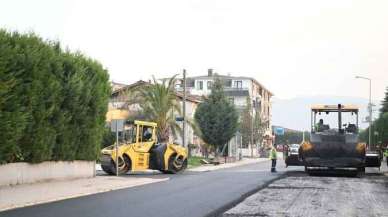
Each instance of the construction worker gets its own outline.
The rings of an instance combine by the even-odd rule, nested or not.
[[[386,157],[387,167],[388,165],[388,147],[386,147],[383,155]]]
[[[271,166],[271,172],[277,172],[276,169],[277,153],[277,151],[275,145],[272,145],[271,151],[270,152],[270,156],[269,156],[271,160],[272,165]]]
[[[322,132],[323,130],[324,123],[322,118],[321,120],[320,118],[319,122],[315,125],[315,128],[316,132]]]
[[[288,155],[290,150],[289,150],[290,148],[288,144],[288,141],[287,144],[283,145],[283,158],[286,164],[286,168],[288,167],[287,160],[287,159],[289,155]]]

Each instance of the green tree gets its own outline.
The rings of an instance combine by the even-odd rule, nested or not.
[[[378,134],[377,136],[377,140],[376,142],[384,144],[388,144],[388,112],[384,112],[380,117],[378,121],[377,130]]]
[[[169,140],[170,132],[175,136],[176,134],[181,132],[181,128],[175,119],[174,112],[181,113],[181,108],[180,104],[177,100],[177,97],[175,93],[174,86],[176,79],[176,75],[171,78],[160,83],[153,77],[153,84],[151,85],[144,86],[138,90],[140,97],[136,97],[140,100],[139,104],[145,117],[149,120],[157,123],[158,127],[158,141],[165,142]]]
[[[0,30],[0,124],[0,163],[16,161],[21,154],[21,150],[18,142],[23,135],[23,131],[27,123],[27,117],[28,113],[24,111],[23,100],[20,96],[22,87],[21,82],[17,77],[22,73],[22,70],[16,70],[12,69],[17,65],[12,61],[17,52],[12,45],[15,41],[14,37],[10,37],[10,33],[5,32],[4,30]]]
[[[203,102],[199,104],[195,114],[195,120],[201,132],[201,136],[202,140],[208,144],[212,145],[216,148],[215,154],[218,155],[218,149],[226,144],[235,134],[237,130],[238,124],[238,115],[236,111],[234,106],[228,101],[224,94],[222,82],[217,78],[212,88],[212,91],[208,98],[205,98]]]
[[[380,143],[384,144],[388,144],[388,86],[385,93],[385,96],[382,102],[382,107],[381,107],[379,116],[372,124],[372,134],[371,139],[372,144],[380,144]],[[360,140],[364,142],[369,143],[369,127],[364,130],[360,132]]]
[[[112,133],[110,128],[106,127],[104,130],[103,139],[102,138],[101,148],[104,148],[110,146],[114,144],[116,140],[116,133],[113,132]]]
[[[372,135],[371,140],[372,144],[388,144],[388,112],[384,112],[386,113],[381,114],[379,118],[372,123]],[[360,132],[360,140],[368,144],[369,144],[369,127],[364,130]]]
[[[242,112],[240,126],[239,126],[242,138],[242,144],[246,145],[250,144],[251,146],[252,144],[253,137],[252,139],[253,133],[253,123],[252,108],[251,103],[249,97],[247,97],[246,100],[246,105]]]
[[[20,160],[25,160],[33,162],[39,162],[45,160],[50,159],[53,147],[55,144],[56,132],[52,122],[55,112],[59,103],[61,87],[56,75],[61,69],[58,53],[54,48],[58,44],[51,42],[43,42],[41,38],[33,34],[28,34],[8,33],[3,30],[0,34],[4,40],[0,45],[10,52],[7,54],[2,53],[0,58],[4,65],[3,73],[17,83],[8,93],[17,103],[20,103],[20,108],[24,114],[25,121],[23,126],[18,123],[12,125],[20,125],[12,130],[21,131],[21,135],[14,147],[22,151]],[[4,109],[10,109],[5,107]]]
[[[381,115],[387,112],[388,112],[388,86],[386,89],[385,96],[382,102],[382,107],[380,109],[380,113]]]
[[[262,144],[263,138],[266,128],[265,123],[262,119],[261,116],[261,112],[257,109],[256,108],[255,116],[253,122],[253,140],[254,144]]]

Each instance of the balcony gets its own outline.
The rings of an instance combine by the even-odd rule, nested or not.
[[[247,96],[251,95],[249,94],[249,90],[248,88],[244,88],[228,87],[224,87],[224,91],[226,96]]]

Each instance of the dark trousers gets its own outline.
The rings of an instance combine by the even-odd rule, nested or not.
[[[272,172],[276,172],[276,159],[272,159],[271,173]]]

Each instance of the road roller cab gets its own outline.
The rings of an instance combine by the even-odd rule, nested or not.
[[[177,173],[183,171],[187,166],[187,153],[186,149],[175,144],[161,143],[157,143],[157,123],[149,122],[135,120],[130,122],[125,123],[123,131],[121,132],[117,150],[117,155],[118,163],[116,163],[116,144],[102,149],[100,161],[102,169],[109,174],[116,174],[116,165],[118,165],[118,174],[124,174],[130,171],[141,171],[149,169],[159,170],[165,173]]]

